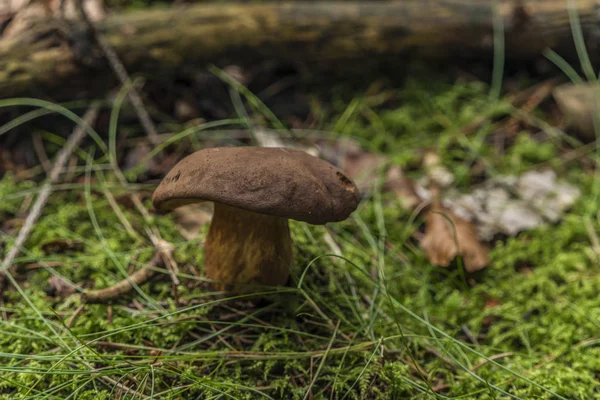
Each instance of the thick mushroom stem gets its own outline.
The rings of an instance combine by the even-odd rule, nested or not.
[[[221,204],[215,203],[213,218],[205,244],[205,266],[207,278],[216,281],[213,286],[218,290],[223,290],[231,292],[248,292],[249,288],[243,286],[248,284],[261,285],[282,285],[287,282],[289,275],[289,269],[292,264],[292,244],[287,219],[260,214]]]

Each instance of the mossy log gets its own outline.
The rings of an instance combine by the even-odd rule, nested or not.
[[[566,0],[406,0],[402,1],[325,2],[307,2],[176,6],[168,9],[156,9],[111,15],[97,25],[98,30],[113,47],[131,73],[154,77],[197,69],[212,63],[219,65],[230,63],[246,64],[266,59],[323,62],[363,59],[367,57],[396,56],[398,61],[414,57],[428,57],[436,59],[483,56],[490,57],[494,49],[494,23],[503,22],[505,34],[505,53],[508,58],[535,59],[548,47],[573,60],[575,54]],[[84,23],[53,20],[39,20],[31,28],[15,37],[0,39],[0,96],[5,97],[50,90],[81,88],[91,84],[104,86],[114,78],[107,64],[93,51]],[[598,54],[599,13],[600,7],[597,0],[573,0],[580,18],[588,49],[594,58]]]

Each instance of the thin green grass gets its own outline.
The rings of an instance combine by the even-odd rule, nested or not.
[[[492,129],[484,123],[475,134],[466,137],[461,130],[479,118],[510,115],[514,110],[501,99],[491,105],[488,98],[499,89],[476,83],[449,83],[412,80],[397,95],[403,107],[382,110],[361,97],[323,113],[320,129],[359,140],[409,168],[422,148],[434,145],[446,165],[459,177],[457,185],[466,191],[470,186],[470,166],[481,161],[487,177],[519,172],[549,163],[585,193],[574,208],[558,225],[542,227],[494,245],[491,266],[477,275],[462,277],[460,269],[441,270],[429,264],[410,235],[420,222],[377,182],[352,218],[325,228],[292,222],[296,264],[290,287],[265,289],[266,303],[250,305],[245,296],[222,298],[205,287],[202,245],[206,227],[195,241],[184,241],[172,216],[154,216],[147,221],[136,209],[119,203],[120,217],[106,196],[152,189],[124,181],[117,160],[119,101],[112,112],[108,144],[97,139],[76,153],[80,158],[76,173],[85,175],[84,184],[58,184],[16,264],[40,263],[42,268],[22,269],[11,277],[14,286],[0,304],[0,399],[28,398],[33,399],[191,398],[266,399],[450,399],[594,399],[600,373],[597,318],[600,314],[598,259],[591,246],[584,219],[598,232],[598,204],[592,190],[596,181],[577,163],[554,160],[568,137],[537,117],[532,117],[551,139],[538,144],[525,132],[505,154],[498,154],[488,139]],[[48,298],[43,291],[51,274],[61,277],[80,293],[85,287],[106,287],[124,278],[130,266],[138,269],[148,263],[154,250],[145,232],[152,227],[175,246],[174,257],[180,268],[179,304],[172,298],[171,283],[165,270],[163,278],[135,288],[133,295],[113,305],[87,305],[74,316],[81,303],[79,293],[64,299]],[[196,139],[228,137],[225,126],[257,127],[267,120],[288,140],[295,137],[246,89],[215,70],[231,87],[239,118],[208,123],[173,135],[125,175],[131,182],[142,172],[146,161],[168,147],[185,146],[191,135]],[[36,194],[35,184],[6,175],[0,182],[0,219],[14,218],[25,198]],[[5,106],[26,105],[42,107],[2,129],[12,129],[52,110],[79,123],[68,109],[26,99],[0,104]],[[57,239],[77,240],[83,248],[46,255],[42,245]],[[295,131],[296,137],[309,141],[321,133]],[[10,236],[1,236],[6,248],[12,244]],[[45,140],[56,142],[50,128]]]
[[[528,346],[516,344],[524,338],[517,334],[508,347],[503,342],[513,336],[507,333],[487,334],[478,347],[454,336],[465,323],[475,334],[481,330],[481,321],[488,312],[481,306],[489,291],[499,291],[508,284],[497,281],[499,274],[506,278],[519,273],[506,266],[509,262],[501,246],[494,258],[503,268],[492,267],[479,285],[469,290],[440,274],[417,253],[406,252],[406,215],[390,197],[377,190],[350,221],[330,227],[334,239],[341,247],[343,256],[325,254],[329,251],[322,241],[323,228],[293,224],[298,266],[297,289],[279,290],[270,309],[242,310],[234,321],[219,321],[228,299],[210,300],[210,295],[198,297],[198,289],[183,287],[182,300],[200,301],[199,305],[175,305],[170,298],[169,282],[146,284],[136,296],[146,310],[142,313],[125,306],[114,305],[112,326],[106,325],[106,305],[87,306],[68,332],[53,322],[54,329],[65,343],[65,347],[55,348],[52,332],[40,326],[40,318],[27,318],[19,305],[21,296],[14,296],[7,309],[11,313],[4,330],[10,343],[18,342],[20,350],[0,354],[7,362],[1,369],[4,390],[29,392],[30,398],[44,398],[52,385],[55,398],[67,398],[72,387],[81,396],[119,396],[120,390],[101,378],[105,376],[133,390],[139,397],[214,396],[228,398],[266,398],[318,396],[344,398],[407,396],[427,398],[490,397],[530,398],[532,392],[550,398],[572,397],[550,381],[538,383],[527,370],[553,352],[549,348],[542,352],[531,333]],[[52,256],[52,261],[63,260],[66,265],[60,275],[74,282],[93,280],[98,287],[119,280],[140,243],[128,236],[103,196],[92,191],[91,177],[103,171],[88,164],[84,204],[61,212],[57,208],[67,198],[81,198],[81,185],[55,194],[38,229],[21,261],[40,259],[39,246],[57,232],[69,232],[84,243],[84,252]],[[57,313],[76,308],[77,299],[59,301],[49,306],[40,290],[50,269],[29,273],[34,278],[24,293],[47,321],[58,318]],[[202,266],[199,244],[182,242],[169,216],[154,219],[162,234],[177,245],[176,257],[180,265]],[[133,210],[123,210],[131,224],[143,235],[144,220]],[[501,296],[510,307],[505,317],[519,315],[509,293],[521,293],[512,289]],[[536,267],[551,274],[552,266],[543,265],[545,259],[533,252],[530,258],[540,260]],[[186,271],[178,276],[185,282],[202,282],[201,278]],[[489,357],[508,350],[516,355],[496,362]],[[15,203],[27,193],[14,184],[14,195],[8,196]],[[392,253],[401,252],[411,260],[409,264],[399,263]],[[95,343],[108,341],[122,347],[97,349]],[[472,366],[486,359],[494,369],[486,367],[473,371]],[[146,261],[152,252],[149,243],[141,247]],[[534,241],[543,241],[550,231],[541,229]],[[118,187],[105,169],[103,178],[114,187]],[[581,297],[569,301],[588,310]],[[451,387],[440,392],[437,385],[452,381]],[[443,357],[429,358],[430,348]],[[456,302],[467,304],[459,313]],[[25,377],[38,376],[32,385]],[[375,281],[369,270],[373,267],[377,272]],[[95,373],[85,366],[95,364]],[[68,263],[80,265],[69,270]],[[593,336],[581,335],[582,341]],[[514,239],[512,247],[522,242]],[[410,365],[420,365],[421,372]],[[489,160],[493,166],[500,160]],[[391,242],[393,252],[385,245]]]

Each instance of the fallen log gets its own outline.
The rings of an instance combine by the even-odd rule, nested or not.
[[[531,60],[541,56],[545,49],[551,48],[569,60],[576,60],[567,5],[573,4],[579,16],[588,49],[594,59],[598,56],[599,3],[595,0],[500,0],[406,0],[389,2],[377,1],[351,2],[308,2],[175,6],[168,9],[156,9],[112,15],[97,24],[97,30],[114,49],[129,72],[154,78],[201,68],[209,64],[225,65],[229,63],[247,64],[266,59],[323,63],[363,59],[367,57],[396,56],[399,61],[415,57],[439,59],[466,57],[491,57],[494,49],[494,21],[503,23],[505,35],[505,53],[507,58]],[[50,19],[40,20],[16,36],[0,40],[0,98],[42,91],[79,88],[94,85],[105,86],[115,81],[108,66],[95,49],[83,23]]]

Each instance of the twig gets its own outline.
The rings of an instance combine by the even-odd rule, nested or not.
[[[43,268],[51,268],[62,267],[67,265],[71,267],[78,267],[81,265],[78,263],[74,263],[70,262],[67,264],[66,262],[56,261],[47,261],[45,262],[36,262],[27,264],[23,267],[27,270],[33,270]]]
[[[64,146],[57,155],[55,163],[50,173],[49,178],[43,186],[17,237],[15,242],[0,266],[0,293],[2,292],[5,275],[25,242],[27,240],[32,229],[39,217],[47,201],[52,190],[52,186],[58,179],[63,168],[74,149],[81,141],[85,137],[86,129],[95,119],[99,110],[99,104],[94,104],[88,109],[83,118],[84,123],[76,127]]]
[[[83,0],[77,0],[77,7],[82,19],[85,23],[92,34],[94,39],[107,59],[113,71],[118,78],[122,85],[126,85],[130,80],[129,74],[113,48],[104,40],[87,14],[83,5]],[[158,145],[160,142],[157,131],[144,105],[140,95],[133,86],[128,92],[128,96],[143,127],[150,141],[154,145]]]
[[[163,247],[162,251],[160,250],[154,255],[148,266],[146,266],[143,267],[131,275],[112,286],[103,289],[87,291],[83,294],[82,299],[85,303],[105,303],[110,302],[132,291],[133,287],[141,285],[149,281],[158,272],[152,268],[149,268],[149,266],[158,267],[164,265],[163,253],[168,252],[172,252],[172,246],[169,250]]]
[[[114,285],[104,289],[90,291],[86,291],[83,296],[83,300],[87,303],[104,303],[112,301],[125,294],[131,291],[134,285],[142,285],[153,277],[156,273],[156,271],[152,269],[144,267],[123,280]]]
[[[152,229],[148,228],[147,233],[153,244],[158,251],[162,258],[164,264],[169,272],[174,288],[181,283],[177,276],[179,273],[179,268],[172,255],[173,251],[173,245],[161,238],[159,231],[153,226]],[[142,204],[142,209],[147,212],[147,211]],[[147,219],[145,215],[145,217],[148,222],[149,215]]]
[[[551,94],[552,90],[558,82],[554,77],[541,83],[528,88],[522,91],[512,95],[508,95],[506,99],[515,108],[529,113],[534,109]],[[489,116],[479,116],[469,124],[462,128],[462,132],[467,136],[472,134],[482,127],[485,123],[489,121]],[[493,124],[496,128],[502,122],[512,130],[523,118],[513,115]]]
[[[522,104],[520,108],[523,113],[530,113],[541,104],[544,100],[550,96],[557,83],[557,79],[550,79],[539,84],[535,86],[529,91],[525,91],[526,95],[526,100],[521,99],[522,96],[517,96],[517,100]],[[512,115],[506,123],[504,129],[508,134],[510,136],[514,136],[518,133],[520,124],[522,120],[519,116]]]
[[[126,85],[130,80],[127,70],[112,47],[104,40],[87,14],[83,5],[83,0],[78,0],[77,5],[78,10],[82,19],[92,34],[94,39],[108,61],[113,71],[120,81],[122,85]],[[128,91],[128,96],[143,127],[151,143],[154,145],[160,144],[161,140],[137,90],[133,87]],[[178,268],[169,252],[156,244],[162,242],[166,243],[161,237],[159,231],[153,228],[153,232],[149,236],[161,255],[172,279],[174,297],[177,298],[177,294],[176,287],[181,283],[177,277]],[[146,221],[150,220],[149,214],[136,194],[131,194],[131,199]],[[123,185],[125,180],[121,173],[116,174]]]
[[[77,7],[81,17],[87,26],[93,37],[108,61],[113,71],[120,81],[122,85],[126,85],[130,80],[127,70],[112,47],[104,40],[87,14],[83,5],[83,0],[78,0]],[[137,90],[133,87],[128,91],[128,96],[143,127],[150,141],[154,145],[159,145],[161,140]],[[160,253],[172,279],[174,296],[177,300],[177,292],[176,287],[181,283],[177,277],[178,268],[169,252],[162,249],[157,243],[162,242],[166,243],[161,237],[159,231],[153,228],[153,232],[149,236],[154,245],[156,246]],[[133,202],[147,222],[150,218],[149,214],[136,194],[130,196]],[[116,173],[119,179],[124,185],[125,181],[121,173]]]
[[[20,215],[26,212],[29,208],[30,207],[34,197],[32,194],[27,194],[23,200],[19,208],[18,214]]]
[[[71,328],[72,325],[83,310],[85,306],[85,304],[81,304],[75,311],[65,324],[67,328]]]

